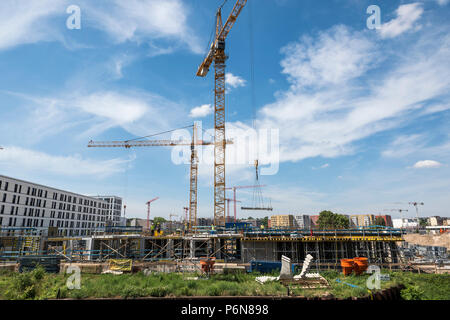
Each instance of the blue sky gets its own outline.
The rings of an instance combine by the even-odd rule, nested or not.
[[[270,198],[275,213],[315,214],[325,209],[347,214],[387,212],[383,209],[407,208],[411,217],[414,213],[409,201],[424,201],[420,214],[449,216],[450,202],[450,22],[450,0],[413,1],[297,0],[249,0],[228,38],[227,128],[250,129],[255,111],[257,129],[279,130],[279,169],[276,174],[261,176],[264,197]],[[213,127],[213,69],[205,79],[194,76],[206,52],[216,9],[223,1],[188,0],[102,0],[39,0],[21,1],[3,0],[0,4],[0,120],[0,174],[6,175],[90,195],[112,194],[124,197],[128,216],[142,217],[146,215],[145,202],[159,195],[160,199],[152,205],[152,215],[168,217],[171,213],[181,215],[188,201],[189,166],[173,164],[173,150],[168,148],[118,149],[87,149],[89,140],[124,140],[186,126],[200,120],[205,131]],[[213,208],[212,167],[205,164],[199,168],[199,217],[212,217]],[[254,184],[252,165],[227,165],[228,186]],[[81,29],[69,30],[66,25],[68,5],[78,5],[81,10]],[[381,10],[381,28],[367,29],[367,6],[377,4]],[[244,205],[252,205],[253,190],[241,190],[237,195]],[[235,1],[229,0],[222,11],[225,19]],[[266,216],[267,212],[251,212],[252,216]],[[237,212],[240,217],[249,216],[247,212]]]

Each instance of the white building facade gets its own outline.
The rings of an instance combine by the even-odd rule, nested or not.
[[[394,228],[409,229],[414,229],[418,227],[418,223],[416,218],[404,218],[402,219],[392,219],[393,225]]]
[[[115,196],[97,196],[93,198],[95,198],[106,202],[107,204],[107,210],[106,221],[107,225],[117,226],[121,225],[122,207],[122,202],[123,204],[122,198]]]
[[[56,227],[58,236],[80,236],[93,234],[95,229],[104,227],[108,211],[108,206],[107,202],[95,198],[82,195],[13,178],[0,175],[0,227],[5,228],[17,228],[28,227],[43,231],[48,230],[49,227]]]
[[[311,220],[309,215],[294,215],[294,221],[295,227],[296,227],[300,229],[310,229],[311,227]]]

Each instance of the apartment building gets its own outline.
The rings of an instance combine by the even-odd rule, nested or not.
[[[271,217],[271,227],[274,228],[294,228],[294,216],[292,215],[274,215],[272,216]]]
[[[106,222],[107,225],[117,226],[121,225],[122,208],[122,204],[123,202],[121,197],[113,196],[95,196],[94,198],[104,201],[107,203],[107,207]]]
[[[310,229],[311,227],[311,220],[309,215],[297,215],[295,216],[294,217],[294,223],[296,228],[303,229]]]
[[[0,227],[12,229],[15,227],[31,227],[42,231],[46,230],[50,227],[56,227],[58,235],[69,236],[74,236],[91,235],[96,228],[104,227],[108,211],[108,203],[102,200],[34,183],[0,175]]]
[[[375,216],[371,214],[364,214],[362,215],[350,215],[350,221],[352,225],[359,227],[364,227],[369,226],[374,224],[375,220]]]
[[[417,228],[419,224],[417,218],[400,218],[398,219],[393,219],[393,226],[394,228],[411,229],[415,229]]]

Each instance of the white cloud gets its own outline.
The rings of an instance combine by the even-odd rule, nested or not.
[[[434,34],[432,40],[426,33],[409,46],[403,47],[399,53],[404,57],[399,63],[396,55],[382,55],[377,50],[377,43],[372,44],[367,33],[355,32],[344,26],[340,26],[321,33],[317,38],[303,38],[297,43],[291,44],[283,51],[286,57],[282,60],[283,72],[288,75],[291,86],[287,91],[277,93],[275,102],[264,106],[258,116],[258,128],[278,128],[280,132],[280,144],[281,161],[296,161],[307,158],[320,156],[329,158],[355,153],[355,142],[377,133],[397,127],[420,116],[417,110],[428,110],[427,100],[444,97],[448,93],[450,65],[450,36],[446,33]],[[383,67],[383,72],[379,73],[377,68],[382,58],[390,63],[388,68]],[[343,64],[343,69],[336,67],[336,62]]]
[[[155,94],[133,91],[125,91],[120,93],[113,91],[106,91],[86,92],[78,92],[61,94],[54,97],[39,97],[22,95],[13,93],[13,95],[23,98],[27,106],[28,117],[24,121],[24,126],[27,130],[17,130],[19,135],[30,135],[30,140],[39,139],[58,134],[68,129],[77,127],[79,132],[76,138],[86,139],[87,137],[91,138],[113,127],[121,127],[133,135],[144,136],[154,132],[163,131],[173,127],[175,122],[181,121],[182,116],[179,105]]]
[[[112,120],[115,123],[122,125],[131,123],[136,121],[143,117],[150,109],[149,105],[141,99],[135,97],[122,95],[115,92],[108,91],[104,92],[99,92],[86,96],[80,96],[73,100],[66,102],[75,106],[86,112],[97,116],[103,118]]]
[[[239,76],[234,75],[231,73],[227,73],[226,76],[226,85],[232,88],[244,87],[246,84],[246,80],[245,80]]]
[[[125,159],[118,158],[104,161],[100,160],[86,159],[79,155],[61,156],[50,155],[46,153],[13,146],[5,146],[5,148],[0,154],[0,163],[5,170],[15,173],[22,172],[43,172],[47,173],[73,177],[82,176],[96,176],[104,178],[120,172],[124,172],[129,164],[135,158]]]
[[[449,3],[450,1],[450,0],[437,0],[438,4],[441,6],[443,6]]]
[[[158,50],[155,54],[155,41],[169,41],[180,46],[187,46],[193,53],[201,53],[202,49],[199,44],[199,40],[188,24],[189,8],[180,0],[131,0],[127,1],[117,0],[108,1],[104,0],[95,1],[83,0],[78,0],[77,5],[81,7],[82,23],[82,28],[95,28],[106,32],[115,43],[123,43],[129,41],[135,42],[139,45],[143,43],[148,44],[151,49],[150,55],[172,53],[173,49]],[[26,1],[2,0],[0,4],[0,50],[23,44],[36,43],[42,41],[59,41],[67,45],[67,39],[68,35],[64,33],[65,24],[59,18],[67,18],[66,8],[73,3],[69,0],[30,0]]]
[[[117,80],[123,78],[123,69],[132,63],[135,58],[134,56],[129,55],[125,54],[121,54],[114,57],[108,62],[108,68],[114,79]]]
[[[436,161],[432,160],[422,160],[424,161],[419,161],[414,164],[413,168],[421,169],[422,168],[437,168],[442,166],[442,164]]]
[[[422,15],[424,10],[421,3],[409,3],[411,4],[400,5],[396,11],[397,17],[389,22],[383,24],[379,32],[382,38],[392,38],[396,37],[405,32],[414,28],[419,28],[419,26],[416,26],[415,23]]]
[[[383,157],[387,157],[398,158],[405,157],[414,153],[419,149],[425,147],[425,136],[417,134],[412,135],[403,135],[396,137],[389,147],[382,152]]]
[[[206,104],[194,108],[191,110],[189,116],[192,118],[198,118],[205,117],[211,114],[213,114],[212,113],[214,109],[211,105],[212,104]]]
[[[331,166],[329,165],[331,164],[327,163],[325,164],[324,164],[318,167],[312,167],[313,170],[321,169],[325,169]]]
[[[64,15],[67,1],[47,0],[33,0],[25,1],[3,0],[0,3],[0,50],[16,46],[22,44],[29,44],[41,41],[54,41],[62,38],[56,29],[48,20],[58,15]],[[58,29],[64,28],[64,25]]]
[[[131,41],[139,43],[144,42],[149,42],[152,46],[154,40],[166,39],[183,43],[189,47],[194,53],[202,53],[198,38],[194,34],[187,22],[189,10],[187,6],[180,0],[130,0],[125,2],[120,0],[114,0],[112,1],[99,1],[104,5],[92,4],[92,2],[86,2],[85,4],[89,18],[96,22],[92,27],[98,28],[108,33],[116,43],[121,43]]]
[[[314,85],[315,87],[324,85],[337,84],[359,76],[368,70],[372,66],[369,62],[373,62],[375,47],[372,42],[367,39],[361,34],[352,32],[346,27],[341,25],[325,32],[320,32],[315,40],[310,37],[304,37],[298,42],[292,43],[282,49],[282,51],[286,56],[282,61],[283,73],[288,75],[289,79],[293,85],[299,86],[307,86]]]

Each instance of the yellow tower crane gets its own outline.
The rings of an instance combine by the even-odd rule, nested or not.
[[[189,213],[189,219],[188,230],[192,231],[193,227],[197,225],[197,188],[198,166],[198,158],[195,146],[198,145],[212,145],[214,142],[208,142],[198,139],[196,123],[192,126],[193,130],[192,141],[182,140],[146,140],[138,141],[134,140],[120,141],[104,141],[98,142],[90,141],[87,147],[107,148],[122,147],[128,149],[134,147],[147,147],[168,146],[172,147],[179,146],[191,146],[190,179]]]
[[[225,62],[227,58],[225,51],[225,41],[231,29],[235,23],[243,8],[248,0],[238,0],[235,4],[230,15],[224,25],[222,25],[222,17],[221,12],[223,5],[220,6],[216,14],[216,24],[215,37],[212,42],[208,53],[198,69],[197,76],[204,77],[208,74],[210,66],[214,61],[215,73],[215,128],[214,153],[214,225],[225,226],[225,150],[226,146],[225,123]]]

